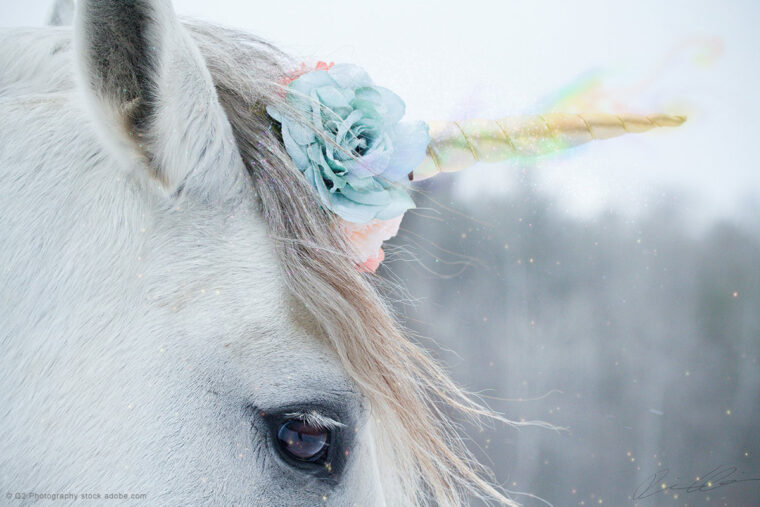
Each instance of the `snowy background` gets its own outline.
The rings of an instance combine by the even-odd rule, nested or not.
[[[760,37],[756,32],[760,4],[748,1],[656,0],[504,1],[308,1],[174,0],[178,13],[252,31],[308,62],[319,60],[360,63],[375,80],[405,98],[408,117],[418,119],[497,117],[518,113],[595,110],[686,114],[690,120],[681,128],[610,140],[525,164],[484,165],[454,177],[442,177],[425,185],[418,198],[421,210],[409,214],[383,274],[403,281],[415,303],[401,308],[408,325],[440,346],[425,342],[467,388],[481,392],[490,405],[513,419],[540,419],[569,428],[567,432],[496,427],[472,432],[473,449],[494,469],[496,480],[511,491],[532,493],[553,505],[632,505],[636,486],[667,469],[666,483],[686,485],[717,467],[737,467],[732,479],[760,478],[760,203],[760,176],[754,151],[760,136]],[[640,505],[760,505],[760,482],[743,482],[705,491],[671,491],[634,502]],[[50,0],[0,1],[1,26],[41,25]],[[515,495],[527,505],[543,505],[543,500]]]

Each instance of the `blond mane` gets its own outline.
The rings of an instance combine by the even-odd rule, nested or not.
[[[265,112],[266,105],[282,105],[281,83],[288,70],[295,67],[294,62],[272,46],[247,34],[193,22],[188,27],[205,58],[221,102],[232,125],[238,148],[254,182],[261,204],[261,211],[276,246],[289,288],[319,321],[346,370],[370,400],[377,427],[383,473],[402,486],[404,503],[451,505],[461,505],[469,495],[510,505],[517,505],[491,483],[486,470],[472,459],[447,411],[453,408],[468,416],[496,418],[508,422],[477,403],[454,383],[423,349],[408,339],[395,318],[391,306],[380,296],[375,278],[359,273],[350,259],[349,248],[333,223],[334,217],[321,208],[315,193],[289,159]]]

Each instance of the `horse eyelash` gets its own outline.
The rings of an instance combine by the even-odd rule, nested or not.
[[[332,430],[345,427],[346,425],[322,414],[313,410],[308,412],[291,412],[284,415],[288,419],[300,420],[310,425],[321,429]]]

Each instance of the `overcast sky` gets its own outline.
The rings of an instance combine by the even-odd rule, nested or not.
[[[689,116],[688,123],[679,129],[602,142],[540,163],[539,185],[555,193],[559,205],[574,214],[588,215],[610,207],[634,213],[654,204],[652,194],[675,190],[693,196],[685,205],[698,217],[732,214],[747,209],[749,196],[760,195],[760,178],[754,150],[759,140],[760,38],[756,32],[760,3],[749,1],[616,0],[444,1],[383,0],[379,2],[294,0],[267,3],[248,0],[174,0],[178,13],[250,30],[309,62],[317,60],[358,63],[379,83],[392,89],[406,100],[408,117],[424,119],[491,117],[545,110],[547,100],[585,76],[595,76],[604,91],[593,107],[644,112],[659,110]],[[515,167],[477,167],[460,183],[462,197],[509,189]],[[41,25],[51,0],[0,0],[1,26]],[[577,108],[585,96],[581,94],[565,103],[564,109]]]

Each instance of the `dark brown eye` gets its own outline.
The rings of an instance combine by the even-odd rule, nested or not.
[[[291,420],[284,423],[280,428],[277,435],[280,446],[285,453],[297,460],[311,462],[317,461],[325,455],[329,444],[330,431],[326,429],[320,428],[299,420]]]

